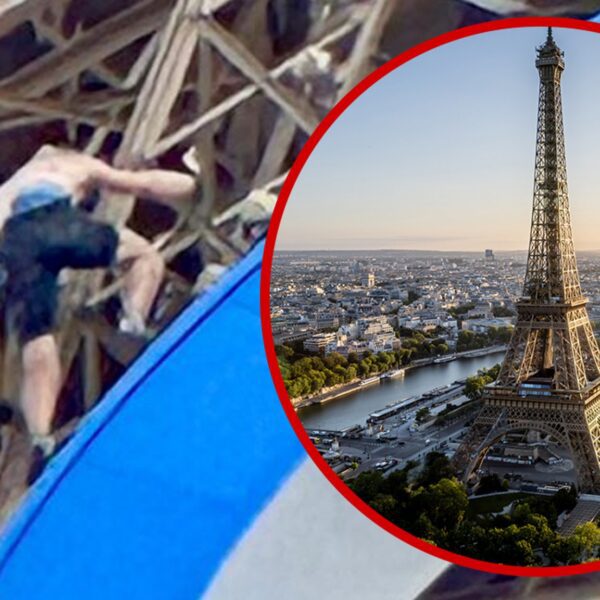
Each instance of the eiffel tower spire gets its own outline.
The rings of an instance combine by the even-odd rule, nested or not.
[[[540,75],[540,85],[535,168],[535,182],[530,242],[524,296],[536,302],[552,303],[559,299],[563,302],[578,300],[582,297],[572,239],[569,208],[561,95],[561,76],[565,67],[563,54],[554,41],[551,28],[548,28],[548,36],[545,44],[537,49],[536,65]]]
[[[554,40],[550,27],[545,44],[537,49],[536,65],[540,79],[532,219],[528,259],[522,300],[517,304],[518,322],[498,381],[506,385],[520,384],[535,374],[543,372],[556,389],[581,391],[600,376],[600,354],[586,311],[586,300],[582,294],[572,235],[568,191],[561,93],[561,77],[565,68],[564,55]]]
[[[512,430],[534,430],[546,433],[570,450],[576,465],[581,489],[600,492],[600,353],[586,310],[586,300],[582,294],[572,236],[568,192],[561,94],[561,77],[565,68],[564,55],[553,38],[552,29],[548,28],[546,42],[537,49],[536,65],[540,78],[533,202],[529,251],[522,298],[517,304],[517,322],[497,381],[484,391],[482,409],[455,457],[455,464],[461,465],[466,480],[483,459],[487,450],[499,437]]]

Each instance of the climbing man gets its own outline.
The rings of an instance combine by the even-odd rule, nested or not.
[[[127,263],[122,292],[123,313],[119,324],[120,330],[141,335],[162,279],[164,268],[163,259],[147,240],[126,228],[117,231],[113,226],[93,220],[85,209],[86,201],[99,191],[121,192],[156,200],[171,206],[176,210],[191,201],[196,188],[196,179],[178,172],[153,169],[135,171],[115,168],[98,159],[78,152],[45,145],[0,188],[0,228],[3,232],[0,255],[6,275],[6,306],[8,327],[17,334],[22,348],[22,379],[20,389],[20,405],[34,447],[34,462],[44,460],[54,452],[55,441],[52,432],[52,421],[62,381],[58,347],[53,333],[58,300],[58,276],[63,268],[90,269]]]

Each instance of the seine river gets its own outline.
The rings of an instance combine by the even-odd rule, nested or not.
[[[364,424],[368,414],[385,406],[409,397],[422,394],[432,389],[475,374],[478,369],[490,367],[502,361],[504,351],[476,358],[462,358],[451,362],[423,367],[408,371],[405,376],[379,385],[370,386],[351,395],[332,400],[325,404],[310,406],[299,410],[298,414],[305,427],[316,429],[320,428],[337,430],[356,424]]]

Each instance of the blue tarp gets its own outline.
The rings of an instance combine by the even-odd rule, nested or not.
[[[259,313],[259,276],[263,246],[258,246],[222,282],[189,306],[137,361],[82,424],[74,438],[44,472],[5,531],[0,542],[0,598],[20,599],[45,598],[198,598],[234,544],[301,460],[303,451],[285,417],[273,387],[263,349]]]

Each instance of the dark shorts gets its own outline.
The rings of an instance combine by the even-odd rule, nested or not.
[[[54,329],[58,302],[58,276],[62,268],[87,269],[110,266],[114,261],[118,244],[118,234],[112,226],[94,221],[89,215],[65,202],[57,202],[10,218],[4,225],[4,237],[0,250],[8,278],[6,285],[6,306],[9,326],[16,329],[22,344],[50,332]]]

